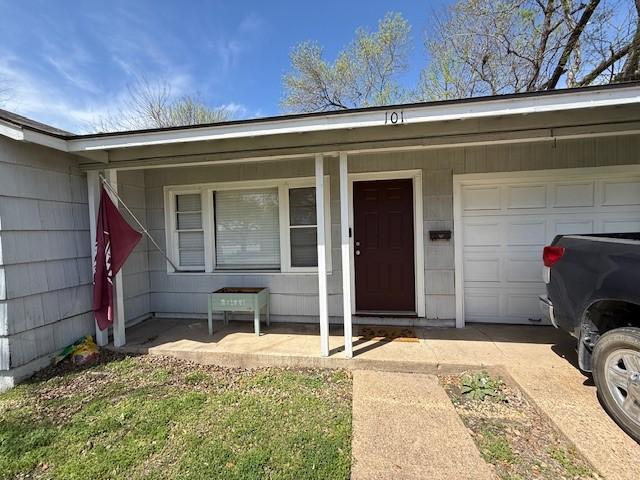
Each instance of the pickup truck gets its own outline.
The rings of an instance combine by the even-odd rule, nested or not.
[[[559,235],[543,250],[544,278],[547,288],[547,295],[539,297],[541,308],[555,327],[565,330],[576,338],[579,366],[584,372],[591,372],[602,404],[614,420],[632,437],[640,443],[640,233],[621,234]]]

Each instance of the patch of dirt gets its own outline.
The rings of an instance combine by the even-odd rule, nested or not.
[[[526,479],[598,479],[602,478],[550,421],[547,417],[541,414],[518,389],[499,381],[499,395],[494,397],[488,396],[483,400],[473,399],[462,393],[462,382],[466,375],[440,375],[440,381],[451,399],[464,424],[469,430],[483,458],[493,466],[498,477],[505,480]]]

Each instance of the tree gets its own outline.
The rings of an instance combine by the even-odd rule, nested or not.
[[[214,108],[207,105],[197,97],[188,95],[174,98],[170,86],[165,80],[154,83],[145,78],[140,78],[128,88],[127,97],[118,111],[99,119],[94,126],[95,131],[104,131],[130,130],[152,128],[161,128],[221,122],[231,119],[231,112],[225,108]]]
[[[326,61],[323,57],[323,50],[318,44],[311,42],[304,42],[293,48],[291,59],[293,72],[285,75],[283,80],[285,92],[282,105],[285,110],[296,112],[308,112],[334,110],[395,103],[401,99],[405,93],[398,83],[398,75],[407,70],[410,25],[399,13],[388,13],[379,23],[377,31],[371,33],[361,28],[357,30],[355,40],[340,52],[333,63]]]
[[[425,43],[431,60],[422,74],[418,96],[425,100],[455,98],[553,89],[561,87],[577,87],[639,78],[640,42],[639,24],[640,12],[640,0],[503,0],[498,2],[490,0],[460,0],[449,8],[444,17],[435,16],[433,28]]]

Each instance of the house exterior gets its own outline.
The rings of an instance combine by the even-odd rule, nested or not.
[[[150,317],[206,318],[207,293],[225,286],[268,287],[272,321],[320,323],[320,355],[328,355],[328,323],[344,325],[346,356],[352,355],[352,323],[463,327],[466,322],[541,324],[537,298],[544,290],[540,250],[559,233],[640,231],[640,83],[616,85],[227,122],[219,124],[79,136],[0,111],[0,386],[7,386],[46,364],[53,353],[85,334],[95,334],[100,345],[108,342],[105,332],[96,331],[91,310],[91,262],[100,179],[104,178],[170,257],[177,269],[146,239],[139,244],[116,280],[116,319],[112,333],[115,346],[126,343],[126,326]]]

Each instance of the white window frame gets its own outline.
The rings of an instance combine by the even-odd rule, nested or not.
[[[295,267],[291,265],[291,259],[289,201],[289,189],[296,188],[315,187],[315,177],[301,177],[295,178],[227,182],[186,185],[164,186],[165,232],[167,243],[167,252],[176,264],[179,258],[176,225],[176,195],[191,193],[201,193],[205,252],[205,267],[181,267],[177,272],[167,261],[167,273],[200,273],[221,275],[248,274],[317,273],[317,267]],[[215,191],[254,189],[255,188],[277,188],[279,205],[280,270],[216,270],[215,259],[215,221],[213,207],[213,195]],[[325,175],[325,190],[324,194],[325,204],[325,239],[327,247],[327,272],[331,273],[332,267],[331,250],[330,179],[329,175]]]
[[[280,227],[282,271],[287,272],[317,272],[317,267],[296,267],[291,265],[290,220],[289,197],[289,189],[315,187],[315,177],[286,180],[279,188],[280,212]],[[324,221],[325,227],[325,240],[327,247],[326,251],[327,261],[327,272],[331,272],[331,240],[330,201],[329,195],[330,193],[329,176],[325,175],[324,189],[325,217]],[[316,219],[317,223],[321,219]],[[282,241],[283,237],[287,240]]]
[[[180,265],[179,254],[179,245],[178,236],[180,231],[200,231],[200,229],[194,230],[177,230],[177,196],[189,194],[201,194],[201,212],[202,231],[204,236],[205,260],[205,264],[200,266],[180,266],[180,271],[190,271],[201,272],[206,270],[207,258],[207,243],[206,239],[207,233],[207,227],[205,224],[205,218],[209,215],[205,215],[205,205],[202,198],[202,191],[198,188],[187,188],[173,189],[170,191],[165,191],[165,218],[167,246],[172,245],[166,250],[170,253],[172,261],[177,265]],[[167,265],[170,271],[174,271],[173,267],[167,261]]]

